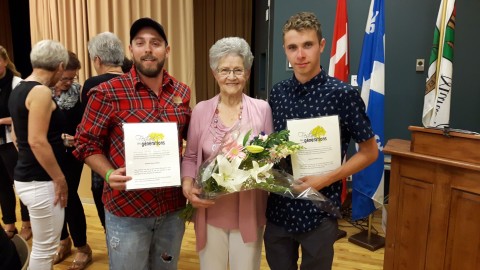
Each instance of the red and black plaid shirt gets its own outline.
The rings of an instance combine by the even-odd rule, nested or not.
[[[99,85],[89,92],[90,97],[81,124],[77,127],[76,142],[76,149],[73,153],[78,159],[83,160],[89,156],[96,154],[104,154],[116,168],[125,167],[124,137],[122,123],[159,122],[177,122],[180,157],[182,152],[182,139],[186,139],[185,135],[187,130],[191,112],[189,107],[191,88],[172,77],[164,69],[162,88],[158,96],[139,80],[135,67],[129,72]],[[163,215],[179,209],[185,206],[185,199],[182,193],[181,187],[172,187],[140,190],[124,191],[113,190],[108,185],[104,185],[103,200],[106,209],[111,213],[118,216],[139,217],[151,217]]]

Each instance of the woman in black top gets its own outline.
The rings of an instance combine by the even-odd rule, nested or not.
[[[69,51],[69,61],[61,78],[52,89],[52,94],[57,105],[67,118],[67,122],[63,130],[62,137],[64,141],[65,148],[65,161],[62,170],[64,171],[67,182],[69,195],[66,209],[65,210],[65,220],[61,234],[60,243],[54,258],[54,264],[61,262],[71,253],[72,242],[69,236],[70,235],[74,245],[77,249],[73,262],[69,269],[74,270],[80,270],[85,268],[92,260],[92,251],[90,247],[87,243],[87,230],[84,209],[77,191],[79,186],[83,167],[83,162],[75,158],[72,153],[74,149],[73,144],[77,125],[82,121],[83,109],[80,99],[81,86],[76,80],[77,74],[81,65],[75,53]]]
[[[14,64],[10,59],[4,47],[0,46],[0,204],[2,212],[5,232],[8,237],[12,238],[18,231],[15,226],[16,218],[15,207],[16,209],[16,199],[13,187],[13,173],[17,157],[17,151],[11,141],[10,130],[11,132],[11,119],[8,107],[8,100],[13,88],[21,81],[20,74],[16,69]],[[22,229],[20,234],[25,240],[29,240],[32,235],[29,214],[26,206],[20,200],[22,223]]]
[[[86,108],[88,101],[88,94],[91,89],[106,81],[121,75],[124,72],[128,72],[132,65],[132,61],[125,57],[122,43],[116,35],[110,32],[103,32],[93,37],[88,44],[88,51],[94,67],[98,75],[91,77],[85,81],[82,91],[82,100],[83,108]],[[103,176],[101,176],[93,171],[91,173],[91,188],[94,200],[101,223],[105,230],[105,216],[104,205],[102,201],[102,197],[104,184]],[[127,70],[123,70],[124,67],[123,64]],[[130,67],[127,66],[130,62]]]
[[[52,98],[52,93],[49,87],[55,85],[62,75],[68,59],[67,50],[58,42],[50,40],[44,40],[37,43],[33,48],[30,55],[33,70],[32,74],[17,86],[10,96],[9,105],[14,130],[13,139],[18,149],[18,160],[14,171],[15,187],[20,198],[28,208],[33,232],[32,251],[30,256],[29,269],[43,269],[48,270],[52,269],[53,258],[58,245],[64,218],[64,209],[67,203],[68,191],[66,180],[61,168],[64,158],[65,150],[61,136],[66,122],[65,116]]]

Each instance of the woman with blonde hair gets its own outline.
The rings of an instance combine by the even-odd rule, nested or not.
[[[15,226],[16,218],[15,210],[16,206],[16,199],[13,187],[13,173],[18,154],[12,142],[10,133],[11,129],[11,119],[8,107],[8,100],[13,88],[21,81],[20,74],[16,69],[14,64],[10,59],[6,50],[3,46],[0,46],[0,204],[2,212],[4,225],[4,229],[8,237],[11,238],[19,232]],[[22,226],[20,234],[25,240],[29,240],[32,235],[29,214],[26,206],[20,201],[21,208]]]

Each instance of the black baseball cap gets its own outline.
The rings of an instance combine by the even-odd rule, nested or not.
[[[168,43],[165,32],[163,26],[154,20],[150,18],[144,17],[146,18],[141,18],[135,21],[132,25],[130,29],[130,44],[134,38],[140,30],[146,27],[150,27],[157,31],[159,35],[163,38],[166,44],[168,45]]]

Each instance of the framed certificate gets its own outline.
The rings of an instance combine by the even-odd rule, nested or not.
[[[126,167],[126,175],[131,176],[132,180],[126,182],[126,190],[164,187],[169,186],[181,186],[180,173],[180,161],[178,143],[177,123],[169,123],[161,122],[159,123],[123,123]]]
[[[304,119],[295,119],[287,120],[287,127],[290,132],[289,139],[303,146],[304,148],[292,155],[292,163],[293,175],[295,179],[310,175],[324,174],[336,169],[341,166],[341,144],[339,120],[338,115]]]

